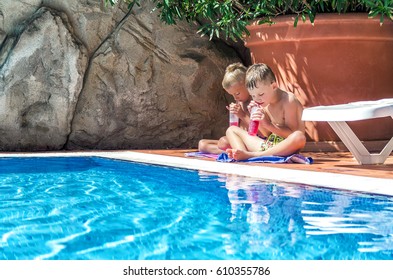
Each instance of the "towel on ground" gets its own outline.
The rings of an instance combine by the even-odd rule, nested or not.
[[[314,160],[310,157],[306,157],[299,154],[293,154],[289,156],[262,156],[250,158],[246,160],[236,160],[232,158],[231,158],[225,153],[221,153],[217,158],[216,160],[220,162],[245,162],[266,163],[292,163],[311,164]]]
[[[268,163],[290,163],[311,164],[314,160],[310,157],[306,157],[299,154],[294,154],[286,157],[280,156],[265,156],[255,157],[245,160],[240,160],[238,161],[229,157],[227,153],[221,153],[220,155],[202,152],[190,152],[185,154],[185,156],[190,157],[213,158],[220,162],[245,162]]]

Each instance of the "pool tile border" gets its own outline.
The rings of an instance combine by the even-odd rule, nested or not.
[[[343,190],[393,196],[393,179],[376,178],[335,173],[299,170],[287,169],[280,168],[279,166],[275,167],[261,166],[210,161],[193,158],[184,158],[172,156],[152,154],[128,151],[106,151],[94,152],[88,151],[86,152],[69,152],[59,153],[55,152],[45,153],[0,153],[0,157],[51,157],[94,156],[106,158],[147,163],[211,172],[233,174],[257,178],[266,180],[281,181],[291,183],[296,183]]]

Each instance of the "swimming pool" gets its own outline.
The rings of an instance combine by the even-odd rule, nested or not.
[[[250,259],[293,260],[393,259],[393,197],[340,191],[273,181],[267,181],[234,175],[229,175],[115,160],[96,157],[49,157],[45,158],[5,158],[0,160],[0,259],[53,259],[72,260],[92,259],[119,260],[154,259],[220,260],[225,259],[246,260]]]

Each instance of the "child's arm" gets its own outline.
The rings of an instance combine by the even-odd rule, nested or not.
[[[237,114],[240,119],[243,123],[245,127],[248,127],[250,120],[250,118],[248,114],[243,109],[243,107],[244,105],[239,104],[239,109]]]
[[[270,123],[271,125],[271,121],[268,115],[262,107],[261,109],[262,117],[262,121],[260,121],[259,125],[258,130],[264,137],[268,137],[272,132],[268,127],[264,126],[263,123]]]
[[[269,123],[271,122],[270,118],[266,112],[264,108],[260,107],[255,101],[251,101],[248,107],[248,109],[250,112],[253,107],[258,107],[258,111],[254,112],[253,116],[250,115],[249,120],[250,122],[252,119],[259,120],[259,125],[258,130],[259,134],[265,137],[268,137],[271,133],[272,132],[265,127],[267,126],[262,124],[264,123],[262,122]],[[249,126],[249,121],[248,123]]]
[[[293,95],[291,99],[290,97],[289,103],[288,110],[285,110],[284,114],[285,118],[285,125],[289,128],[291,132],[289,134],[296,131],[300,131],[305,132],[305,127],[304,123],[301,118],[302,118],[303,107],[300,102]]]
[[[247,113],[243,110],[241,102],[237,103],[231,103],[227,108],[230,112],[234,114],[239,118],[240,122],[240,127],[245,128],[247,128],[249,123],[250,119]]]

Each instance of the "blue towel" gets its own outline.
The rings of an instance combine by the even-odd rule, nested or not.
[[[229,157],[227,153],[221,153],[216,160],[222,162],[245,162],[266,163],[292,163],[311,164],[314,160],[310,157],[306,157],[299,154],[294,154],[289,156],[283,157],[285,156],[263,156],[250,158],[246,160],[238,160],[238,161],[234,159]]]

